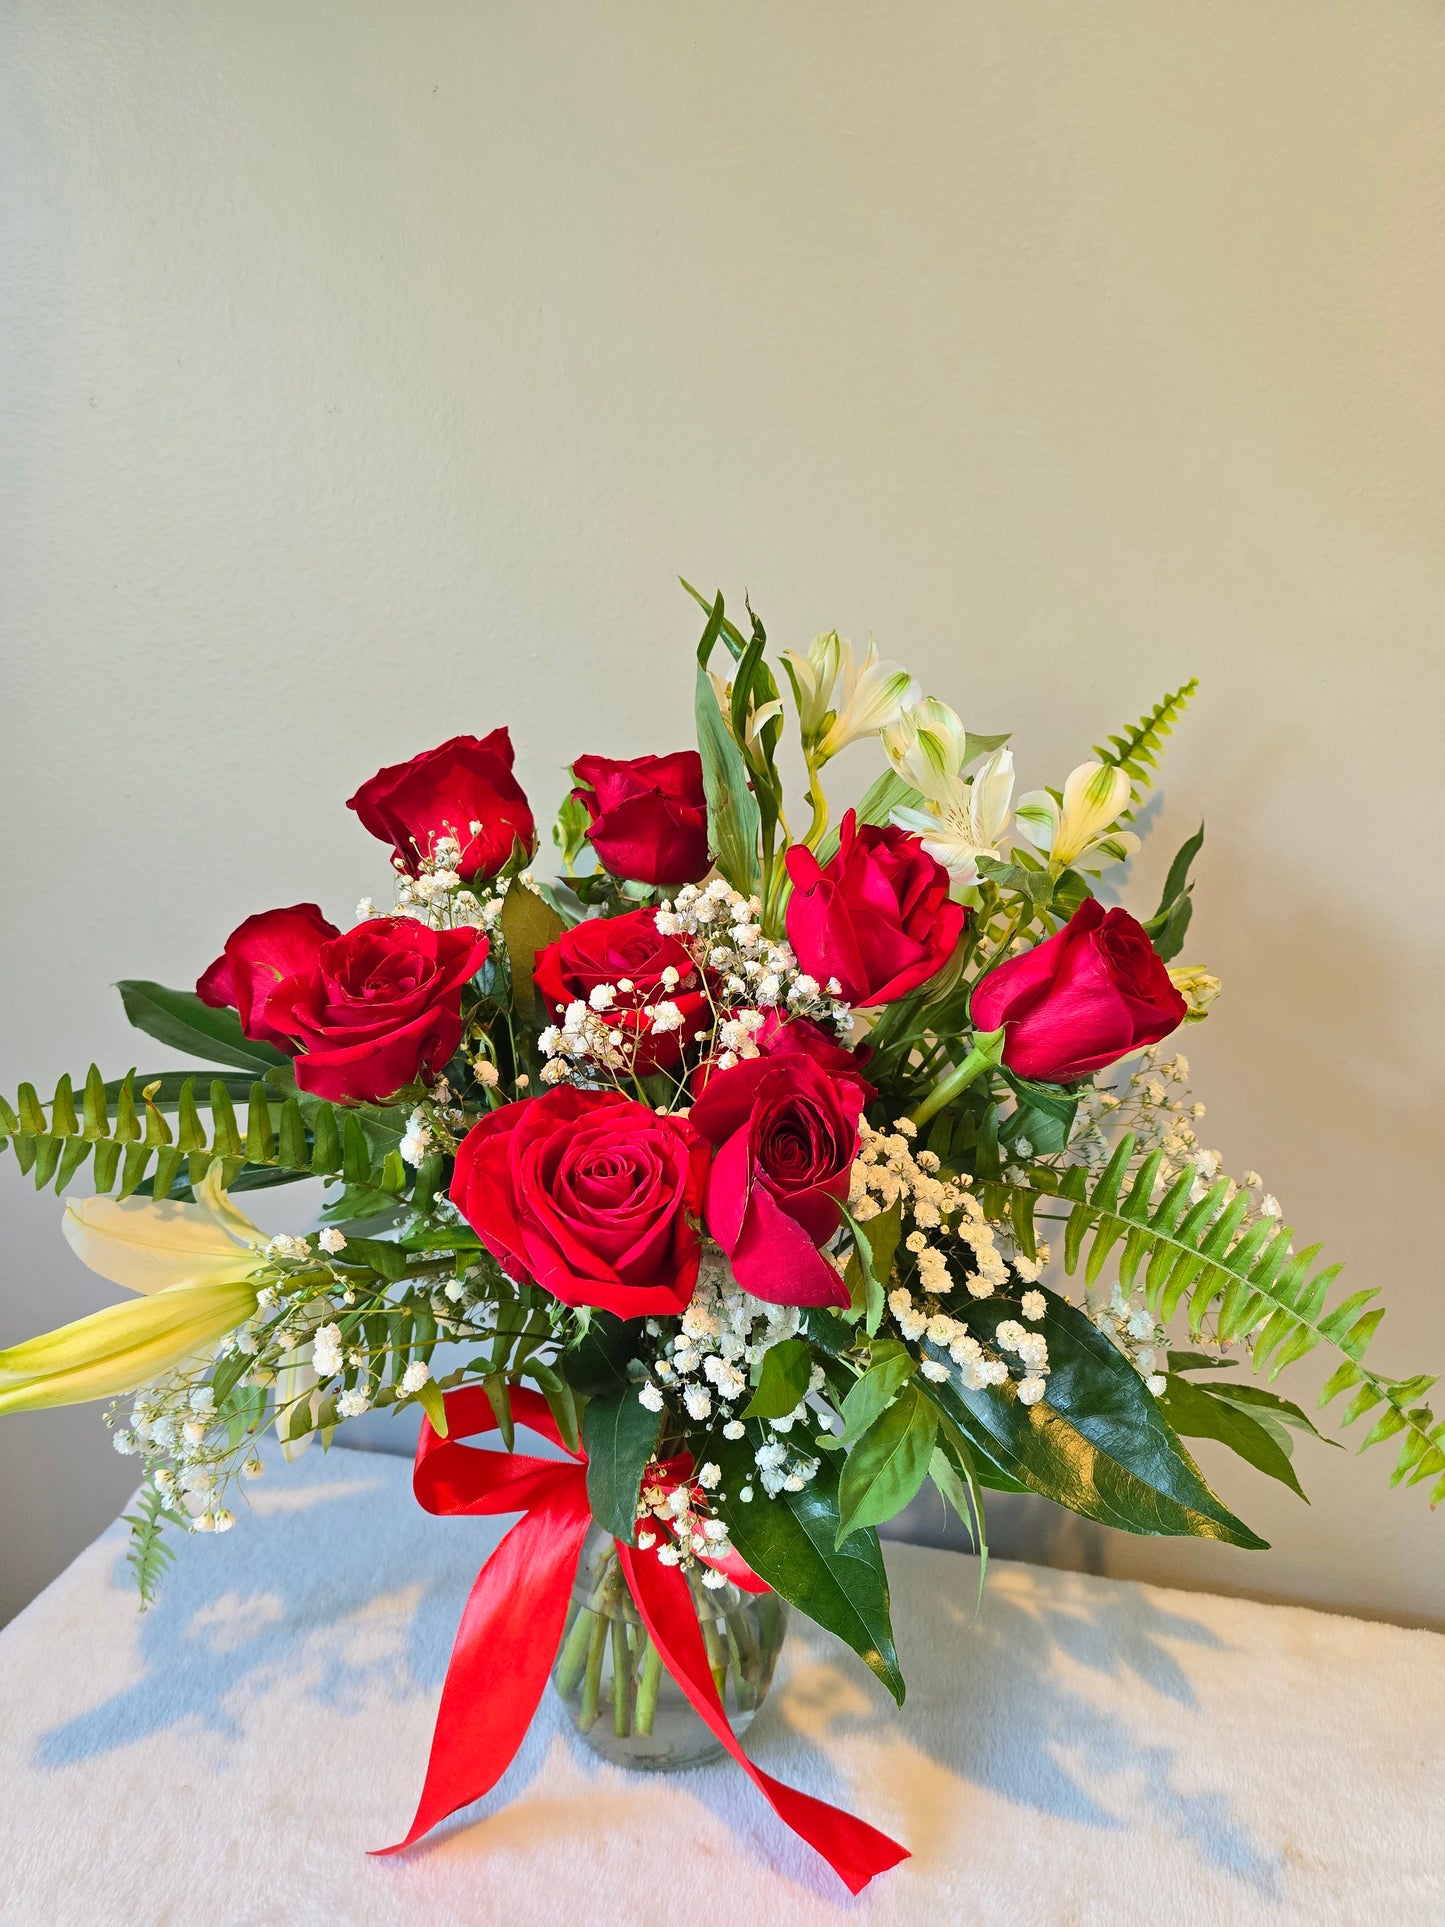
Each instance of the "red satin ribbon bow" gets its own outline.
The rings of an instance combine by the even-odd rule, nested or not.
[[[425,1510],[445,1516],[521,1513],[478,1575],[463,1614],[444,1684],[421,1800],[406,1838],[381,1853],[399,1852],[452,1813],[490,1792],[512,1761],[534,1715],[559,1646],[581,1549],[590,1522],[584,1455],[555,1460],[467,1447],[460,1441],[495,1430],[498,1422],[483,1388],[469,1387],[445,1395],[450,1434],[443,1439],[424,1418],[414,1466],[414,1493]],[[877,1829],[764,1773],[749,1760],[730,1728],[713,1679],[687,1581],[679,1568],[662,1565],[654,1554],[617,1541],[619,1558],[643,1625],[690,1703],[785,1823],[824,1858],[854,1894],[908,1853]],[[515,1388],[509,1393],[515,1421],[561,1446],[561,1436],[541,1395]]]

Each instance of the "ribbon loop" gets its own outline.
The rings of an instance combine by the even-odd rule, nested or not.
[[[422,1794],[406,1838],[378,1853],[402,1851],[446,1817],[490,1792],[510,1765],[536,1712],[561,1639],[578,1561],[590,1522],[584,1454],[554,1460],[469,1447],[463,1441],[498,1429],[498,1418],[483,1388],[470,1387],[444,1395],[449,1434],[443,1437],[424,1419],[414,1466],[413,1487],[419,1504],[437,1516],[480,1516],[522,1511],[479,1573],[462,1616],[443,1687]],[[663,1565],[653,1553],[616,1541],[619,1560],[646,1631],[691,1704],[789,1827],[826,1859],[854,1894],[908,1852],[879,1831],[828,1804],[777,1781],[752,1764],[733,1733],[714,1684],[689,1587],[681,1569]],[[559,1446],[564,1443],[543,1397],[522,1387],[510,1389],[513,1419]],[[691,1475],[691,1463],[678,1460],[658,1469],[675,1483]],[[744,1566],[751,1590],[767,1588]]]

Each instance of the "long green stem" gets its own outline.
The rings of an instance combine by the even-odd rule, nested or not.
[[[580,1680],[587,1654],[593,1616],[587,1608],[579,1610],[566,1638],[558,1665],[556,1681],[557,1690],[564,1699],[569,1698]]]
[[[578,1715],[578,1727],[585,1733],[595,1724],[599,1714],[601,1673],[608,1629],[608,1621],[605,1613],[594,1614],[589,1640],[582,1699]]]
[[[611,1621],[611,1641],[613,1676],[614,1730],[618,1738],[628,1737],[631,1731],[632,1709],[632,1676],[626,1624],[620,1614]]]
[[[723,1698],[726,1680],[727,1666],[726,1650],[710,1614],[699,1616],[710,1668],[719,1699]]]
[[[652,1734],[662,1670],[662,1660],[659,1651],[649,1638],[646,1643],[639,1678],[635,1707],[635,1730],[639,1735],[648,1736]]]
[[[1001,1029],[994,1032],[977,1034],[972,1048],[964,1060],[948,1074],[910,1114],[911,1120],[917,1127],[926,1123],[986,1071],[996,1068],[1000,1061],[1005,1032]]]

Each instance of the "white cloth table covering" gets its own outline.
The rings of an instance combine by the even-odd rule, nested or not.
[[[766,1769],[865,1817],[911,1847],[914,1857],[854,1900],[727,1762],[668,1777],[634,1775],[598,1763],[563,1725],[549,1688],[525,1748],[496,1792],[399,1858],[366,1857],[405,1832],[419,1791],[440,1684],[466,1592],[507,1521],[431,1519],[413,1503],[406,1461],[339,1449],[272,1466],[229,1536],[183,1543],[156,1609],[139,1616],[124,1561],[125,1527],[112,1527],[0,1636],[0,1919],[27,1927],[247,1923],[509,1923],[899,1923],[1164,1923],[1445,1921],[1445,1637],[1315,1613],[996,1562],[974,1623],[976,1564],[953,1553],[889,1546],[895,1624],[911,1697],[901,1713],[849,1652],[796,1616],[778,1684],[749,1744]]]

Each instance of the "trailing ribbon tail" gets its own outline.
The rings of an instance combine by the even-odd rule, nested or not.
[[[641,1618],[666,1666],[694,1708],[787,1826],[826,1860],[854,1895],[876,1876],[909,1857],[908,1850],[868,1824],[815,1797],[792,1788],[762,1771],[750,1760],[730,1726],[717,1691],[686,1580],[678,1567],[665,1567],[655,1559],[619,1542],[619,1558]]]
[[[441,1516],[523,1513],[482,1568],[469,1596],[448,1666],[420,1802],[406,1837],[380,1854],[400,1852],[452,1813],[489,1793],[510,1765],[535,1714],[559,1646],[583,1542],[590,1523],[584,1456],[553,1460],[467,1447],[461,1440],[497,1429],[496,1415],[482,1387],[469,1387],[445,1395],[449,1434],[443,1438],[424,1420],[412,1477],[415,1495],[425,1509]],[[701,1717],[787,1825],[820,1854],[854,1894],[908,1851],[864,1822],[766,1775],[749,1760],[729,1726],[714,1684],[687,1582],[680,1570],[618,1540],[618,1554],[641,1618],[667,1667]],[[514,1420],[561,1446],[562,1440],[544,1399],[527,1389],[510,1390]],[[750,1590],[762,1584],[749,1572]]]

